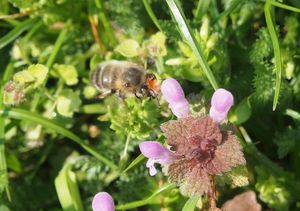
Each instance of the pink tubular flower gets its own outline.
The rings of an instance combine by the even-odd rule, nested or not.
[[[173,114],[179,118],[182,118],[188,116],[190,112],[188,102],[185,97],[184,92],[178,81],[172,78],[167,78],[169,79],[164,80],[161,86],[161,91],[164,97],[169,104],[170,109],[172,110]]]
[[[92,207],[93,211],[114,211],[115,209],[115,205],[112,196],[106,192],[98,192],[94,197],[92,203]]]
[[[221,122],[227,117],[227,114],[229,110],[233,104],[234,100],[233,99],[233,95],[228,91],[224,89],[217,89],[214,93],[211,100],[211,107],[209,113],[210,117],[216,122],[220,123]]]
[[[145,141],[141,143],[140,142],[139,147],[141,152],[144,156],[148,158],[148,160],[146,164],[147,168],[149,168],[149,172],[151,176],[154,176],[157,172],[157,171],[154,165],[156,164],[154,163],[158,163],[162,165],[166,165],[170,163],[172,161],[173,157],[172,152],[167,149],[160,144],[159,142],[153,141]]]

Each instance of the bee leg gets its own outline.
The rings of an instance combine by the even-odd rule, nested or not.
[[[159,107],[160,107],[160,103],[158,97],[158,96],[154,91],[150,90],[149,89],[150,97],[150,98],[154,99],[155,98]]]
[[[106,90],[102,92],[98,95],[97,96],[96,98],[98,99],[102,99],[112,94],[113,92],[113,90]]]
[[[135,97],[139,99],[140,100],[142,100],[142,94],[137,92],[135,92]]]
[[[119,90],[115,91],[115,92],[118,96],[120,98],[123,100],[124,100],[126,96],[125,95],[124,93]]]

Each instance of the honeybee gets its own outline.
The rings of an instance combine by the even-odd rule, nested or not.
[[[101,92],[98,98],[103,98],[114,93],[123,99],[128,96],[133,95],[140,99],[143,97],[148,97],[157,98],[159,91],[159,87],[155,75],[147,72],[144,68],[135,63],[124,61],[110,60],[98,64],[94,70],[91,75],[91,81],[96,88]]]

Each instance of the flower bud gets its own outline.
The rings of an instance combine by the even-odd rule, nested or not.
[[[233,95],[228,91],[224,89],[217,89],[214,93],[211,100],[210,116],[214,121],[218,122],[222,122],[227,116],[227,114],[229,110],[233,104]]]
[[[92,207],[93,211],[114,211],[115,209],[115,207],[113,199],[111,195],[106,192],[98,192],[94,197],[92,203]]]
[[[182,88],[178,82],[178,81],[172,78],[168,78],[163,81],[161,87],[161,91],[164,97],[169,104],[170,104],[174,103],[179,102],[185,99],[185,97],[184,92]]]

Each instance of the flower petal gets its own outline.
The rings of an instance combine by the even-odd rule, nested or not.
[[[170,103],[169,106],[173,113],[177,118],[182,118],[186,117],[190,114],[190,110],[188,101],[185,99],[179,102],[174,103]]]
[[[180,102],[185,99],[184,91],[178,82],[178,81],[172,78],[167,78],[169,79],[166,79],[162,82],[161,89],[162,94],[168,103],[172,104],[173,103]]]
[[[115,207],[113,199],[110,194],[109,194],[106,192],[100,192],[96,194],[93,199],[92,204],[93,211],[114,211],[115,209]]]
[[[143,141],[145,142],[141,142],[139,145],[140,150],[143,155],[148,158],[158,158],[164,155],[168,149],[167,149],[158,142],[154,141]]]
[[[217,111],[221,113],[228,112],[228,111],[233,104],[233,95],[228,91],[224,89],[217,89],[214,93],[211,100],[211,106]]]
[[[214,107],[211,107],[209,113],[210,117],[216,122],[219,123],[226,119],[227,115],[228,112],[221,112],[217,111]]]

